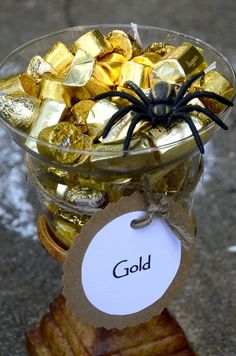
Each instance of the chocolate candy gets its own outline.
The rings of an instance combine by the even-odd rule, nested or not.
[[[81,49],[77,51],[77,52],[70,67],[67,75],[64,80],[64,84],[69,86],[76,87],[81,87],[85,85],[89,80],[92,76],[95,64],[95,58],[93,57],[88,53]]]
[[[70,203],[83,208],[83,207],[92,208],[97,208],[101,206],[105,201],[105,194],[101,192],[85,187],[81,186],[80,186],[74,186],[76,187],[67,188],[65,191],[64,195],[64,199]]]
[[[84,146],[84,139],[83,135],[78,127],[68,122],[61,122],[56,125],[47,127],[40,131],[38,136],[39,140],[45,141],[45,142],[56,146],[50,146],[39,143],[37,145],[39,153],[46,155],[50,157],[54,160],[64,164],[71,164],[80,156],[81,152],[70,152],[63,150],[63,148],[79,150],[83,150]]]
[[[155,64],[152,69],[152,82],[155,82],[155,80],[163,80],[169,82],[174,83],[182,79],[191,74],[197,70],[202,70],[207,67],[202,54],[200,50],[191,43],[185,42],[180,46],[167,53],[163,59]]]
[[[134,39],[129,35],[123,31],[118,30],[114,30],[107,35],[107,39],[112,46],[113,48],[113,52],[115,52],[121,54],[128,60],[129,60],[133,57],[141,53],[141,49],[140,47]]]
[[[98,101],[92,108],[89,113],[86,120],[88,128],[89,133],[91,137],[95,138],[100,136],[106,125],[111,117],[118,109],[116,105],[110,101],[106,99],[105,99]]]
[[[76,40],[72,46],[72,49],[75,53],[80,49],[84,50],[85,52],[93,57],[101,56],[106,54],[112,52],[112,47],[105,37],[101,32],[96,29],[95,29],[86,33]]]
[[[127,61],[127,60],[123,55],[116,53],[112,53],[102,57],[99,62],[100,66],[102,66],[108,73],[113,83],[117,83],[116,82],[119,77],[123,63]]]
[[[203,90],[212,92],[222,96],[228,99],[232,96],[233,92],[233,87],[227,78],[217,71],[213,70],[211,71],[210,71],[204,76],[193,84],[191,88],[191,91],[201,91]],[[201,100],[209,110],[215,113],[219,113],[220,112],[224,109],[224,105],[213,99],[209,98],[201,98]]]
[[[132,81],[137,85],[143,89],[145,89],[149,88],[149,69],[150,68],[145,65],[138,63],[130,61],[124,63],[121,69],[121,72],[119,78],[119,85],[124,86],[127,81]]]
[[[58,102],[65,103],[67,107],[71,107],[71,97],[66,87],[63,83],[63,79],[59,77],[54,77],[49,75],[47,76],[46,76],[41,80],[39,97],[41,100],[50,99],[51,99]]]
[[[56,71],[59,74],[65,73],[68,69],[69,65],[72,63],[74,56],[66,46],[66,45],[61,42],[56,42],[52,48],[48,51],[44,57],[44,60],[52,66]]]
[[[54,125],[60,121],[61,117],[62,117],[66,107],[65,103],[64,103],[49,99],[46,99],[43,103],[37,117],[35,119],[31,128],[31,130],[29,136],[37,138],[39,134],[43,129],[48,127]],[[37,152],[38,152],[37,146],[36,142],[28,138],[26,141],[26,145],[31,149]]]
[[[90,111],[93,107],[95,105],[95,101],[89,100],[82,100],[74,105],[71,110],[69,118],[66,120],[74,124],[79,126],[83,134],[84,133],[88,131],[87,122],[86,120],[88,115]]]
[[[38,90],[37,86],[35,82],[30,76],[30,75],[26,73],[22,73],[14,76],[9,77],[5,79],[0,80],[0,92],[3,92],[7,94],[19,95],[23,95],[27,94],[33,96],[37,96],[38,92]]]
[[[40,56],[38,55],[36,56],[34,56],[30,61],[26,71],[35,81],[37,83],[39,83],[44,75],[47,74],[57,75],[57,73],[55,69]]]
[[[40,102],[38,99],[31,96],[21,95],[9,95],[3,92],[0,92],[0,108],[1,114],[6,121],[14,127],[21,128],[29,128],[35,120],[39,112]]]
[[[154,53],[162,57],[163,57],[175,49],[175,47],[167,43],[163,42],[155,42],[153,43],[147,47],[147,49],[143,52],[146,53]]]

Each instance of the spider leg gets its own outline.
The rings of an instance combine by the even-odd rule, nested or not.
[[[177,108],[188,103],[190,101],[195,98],[211,98],[216,100],[219,102],[228,106],[233,106],[233,102],[215,93],[208,91],[200,91],[202,92],[197,92],[188,94],[183,98],[180,100],[176,106],[176,108]]]
[[[104,129],[103,133],[102,138],[106,138],[108,134],[112,127],[119,119],[130,111],[133,110],[137,110],[136,106],[134,105],[130,105],[122,108],[116,112],[112,115]]]
[[[181,112],[173,114],[172,115],[173,120],[174,118],[178,119],[177,118],[183,119],[189,126],[190,130],[191,130],[194,137],[196,143],[199,149],[201,154],[204,154],[204,147],[200,136],[197,129],[196,128],[193,121],[192,120],[190,115],[184,112]]]
[[[132,137],[132,135],[137,124],[140,121],[144,118],[145,114],[141,113],[137,113],[133,118],[131,121],[124,143],[123,150],[126,151],[127,151]],[[124,154],[127,154],[125,151]]]
[[[198,73],[197,73],[186,80],[184,84],[180,88],[175,100],[176,104],[182,99],[189,88],[192,84],[194,82],[198,79],[202,77],[205,73],[206,72],[202,71]]]
[[[225,130],[229,129],[228,128],[227,126],[222,120],[209,110],[198,105],[187,105],[180,107],[176,112],[176,113],[183,112],[190,112],[195,111],[200,112],[204,114],[210,118],[210,119],[216,123],[222,128]]]
[[[113,91],[109,91],[111,92],[105,92],[94,97],[94,100],[98,100],[103,99],[110,97],[117,97],[117,96],[121,98],[126,99],[132,103],[132,104],[136,105],[144,110],[146,110],[146,106],[142,102],[131,95],[125,92]]]
[[[148,107],[150,103],[149,100],[142,90],[133,82],[132,81],[128,81],[124,84],[127,85],[139,96],[139,97],[144,103],[144,105],[145,103]]]

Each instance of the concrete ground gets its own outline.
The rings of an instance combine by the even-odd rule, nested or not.
[[[231,126],[228,132],[218,132],[208,148],[205,158],[206,170],[195,200],[195,210],[198,221],[198,233],[199,243],[196,258],[188,280],[180,295],[172,302],[171,309],[186,332],[195,350],[202,356],[232,356],[236,354],[236,234],[236,147],[235,143],[236,127],[236,116],[234,110],[231,116]],[[37,206],[34,193],[29,189],[25,177],[25,169],[23,163],[23,154],[0,127],[0,312],[0,356],[16,356],[25,355],[24,340],[24,333],[28,326],[38,321],[52,299],[61,289],[61,267],[48,256],[36,239],[36,231],[35,226]],[[2,0],[0,14],[0,57],[2,58],[10,51],[34,37],[74,25],[102,23],[126,23],[133,22],[167,28],[190,34],[210,43],[226,54],[236,68],[236,54],[235,47],[236,29],[235,25],[236,11],[236,0],[197,0],[181,0],[177,1],[149,0],[144,1],[136,0],[123,1],[105,0],[96,1],[92,0]]]

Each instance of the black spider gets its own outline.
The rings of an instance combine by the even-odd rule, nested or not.
[[[198,105],[187,104],[194,98],[212,98],[223,104],[229,106],[233,106],[232,102],[221,96],[212,92],[206,91],[202,91],[185,94],[193,82],[205,75],[204,70],[190,77],[180,88],[177,94],[175,92],[174,85],[163,81],[161,81],[154,85],[151,91],[150,100],[136,84],[131,81],[127,81],[126,84],[136,93],[140,100],[125,92],[114,91],[106,92],[96,96],[95,100],[103,99],[109,97],[119,97],[130,101],[131,105],[123,107],[114,114],[112,116],[105,128],[102,137],[106,138],[113,125],[120,119],[130,111],[134,111],[135,114],[131,121],[124,143],[123,149],[127,152],[132,136],[133,132],[138,122],[146,119],[151,123],[153,128],[158,125],[162,125],[167,128],[169,127],[172,122],[181,119],[185,121],[189,126],[195,139],[197,145],[201,153],[204,154],[204,147],[198,132],[191,118],[190,113],[194,111],[205,114],[222,128],[226,130],[228,128],[222,120],[209,110]]]

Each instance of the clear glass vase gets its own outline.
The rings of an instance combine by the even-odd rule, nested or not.
[[[58,258],[57,250],[60,250],[64,256],[82,227],[96,210],[104,208],[108,203],[115,202],[125,195],[130,195],[135,191],[141,189],[141,183],[144,175],[148,177],[151,188],[158,192],[173,195],[177,200],[181,196],[183,203],[188,207],[191,214],[193,192],[201,174],[202,166],[201,156],[192,135],[185,137],[164,145],[137,150],[131,150],[124,156],[122,151],[118,152],[82,150],[76,150],[50,144],[33,137],[19,129],[15,128],[9,124],[0,115],[0,121],[13,138],[27,153],[27,164],[29,175],[39,194],[41,205],[50,234],[51,244],[48,249],[48,241],[41,240],[52,256],[62,262],[64,258]],[[58,40],[70,47],[75,40],[87,31],[96,28],[105,34],[116,28],[132,34],[132,29],[130,25],[99,25],[97,26],[83,26],[70,28],[38,38],[20,47],[11,53],[0,65],[0,78],[16,74],[25,70],[31,58],[35,55],[44,55]],[[215,62],[217,70],[229,79],[235,88],[235,75],[232,67],[225,57],[209,45],[202,41],[186,35],[154,27],[144,26],[138,26],[139,35],[144,48],[153,42],[159,41],[170,43],[176,47],[185,41],[190,42],[204,50],[204,58],[209,64]],[[47,155],[39,154],[35,148],[37,145],[61,154],[82,156],[84,158],[81,163],[66,164],[60,163]],[[84,205],[73,203],[65,198],[65,192],[72,192],[76,189],[82,190],[84,195]],[[218,126],[213,122],[199,131],[203,143],[207,142],[217,130]],[[224,122],[230,112],[230,108],[227,108],[218,115]],[[89,194],[94,196],[89,203]]]

